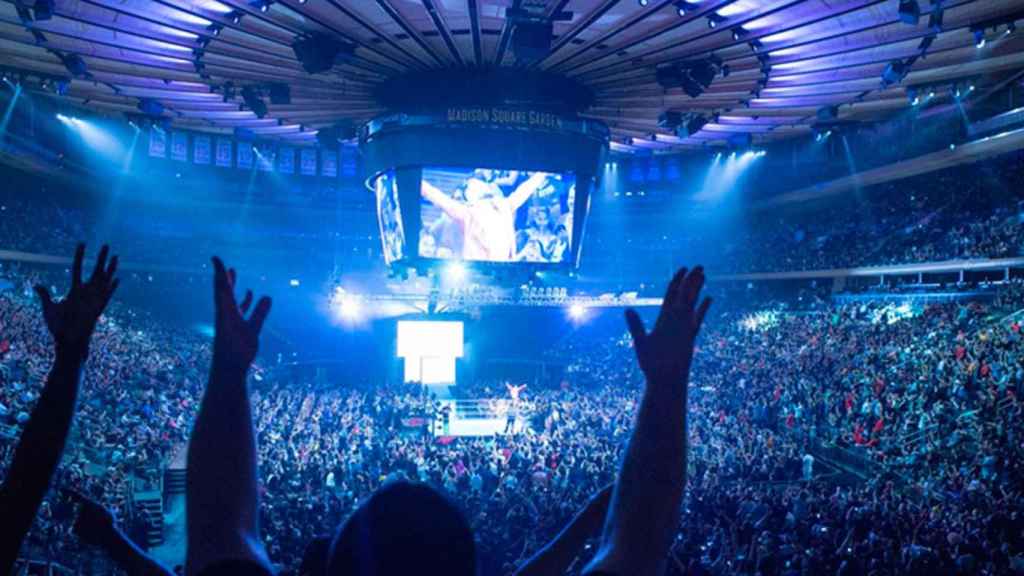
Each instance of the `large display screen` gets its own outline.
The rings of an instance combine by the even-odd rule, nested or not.
[[[382,241],[382,247],[386,264],[390,265],[404,257],[405,234],[399,207],[399,198],[397,180],[394,171],[388,171],[379,175],[376,180],[375,185],[378,219]]]
[[[422,258],[453,259],[493,262],[560,263],[571,260],[572,217],[576,193],[574,176],[571,172],[556,173],[490,169],[442,168],[423,168],[421,180],[421,225],[418,255]]]
[[[464,356],[464,338],[463,323],[458,321],[397,321],[397,356],[405,361],[405,381],[427,384],[454,384],[456,380],[456,359]]]

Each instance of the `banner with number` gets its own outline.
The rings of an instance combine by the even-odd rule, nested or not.
[[[338,160],[336,151],[329,149],[321,149],[321,172],[323,176],[330,177],[336,177],[338,172]]]
[[[352,177],[357,175],[358,159],[358,151],[356,147],[352,146],[341,146],[341,153],[342,158],[341,163],[341,174],[345,177]]]
[[[304,175],[316,175],[317,160],[316,157],[316,150],[312,148],[302,148],[300,155],[300,173]]]
[[[193,154],[193,161],[197,164],[210,164],[211,160],[211,138],[206,135],[198,135],[194,137]]]
[[[149,131],[149,155],[152,157],[156,157],[165,158],[167,154],[167,149],[166,132],[156,126],[152,126]]]
[[[224,167],[230,167],[232,163],[231,161],[232,153],[232,141],[228,138],[217,138],[216,143],[216,152],[215,161],[217,166]]]
[[[186,161],[188,154],[188,136],[186,132],[174,131],[171,138],[171,159],[178,161]]]
[[[237,147],[237,167],[239,168],[248,169],[253,167],[253,151],[252,144],[249,142],[239,141]]]
[[[277,160],[277,171],[284,174],[293,174],[295,168],[294,164],[295,160],[295,149],[291,147],[282,147],[278,149]]]

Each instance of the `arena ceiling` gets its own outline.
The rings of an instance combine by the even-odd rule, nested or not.
[[[383,112],[373,95],[375,86],[387,79],[410,71],[473,66],[526,66],[568,75],[594,90],[595,104],[586,115],[609,123],[617,150],[695,148],[749,132],[758,144],[808,133],[822,107],[838,106],[839,120],[880,121],[911,106],[908,88],[951,94],[955,82],[978,84],[978,92],[1024,69],[1024,42],[1011,23],[1024,12],[1024,0],[919,0],[921,17],[915,25],[900,20],[900,0],[469,0],[2,0],[0,4],[0,68],[70,78],[65,97],[77,104],[106,113],[138,113],[140,102],[158,102],[176,126],[217,133],[244,128],[258,135],[298,144],[315,141],[316,131],[346,120],[361,122]],[[297,59],[291,44],[310,33],[328,34],[355,47],[353,57],[322,74],[307,74]],[[727,67],[697,98],[658,84],[657,67],[709,58]],[[524,15],[532,21],[551,21],[554,36],[544,58],[522,61],[514,55],[513,30]],[[264,118],[258,118],[242,97],[242,88],[284,83],[290,87],[290,104],[269,104]],[[710,121],[694,134],[683,138],[658,125],[658,116],[666,110],[703,114]],[[908,65],[901,82],[883,85],[883,73],[895,60]]]

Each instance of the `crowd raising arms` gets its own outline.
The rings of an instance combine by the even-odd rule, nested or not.
[[[517,575],[561,574],[578,555],[585,541],[603,526],[600,547],[586,574],[654,574],[663,563],[675,531],[685,482],[687,385],[695,343],[711,300],[698,301],[704,282],[703,269],[680,270],[669,285],[659,317],[649,333],[634,310],[627,311],[626,318],[639,365],[647,380],[633,434],[615,484],[599,492],[559,535],[519,569]],[[274,573],[260,538],[256,445],[246,376],[257,354],[260,332],[272,306],[269,298],[263,297],[254,305],[251,291],[238,304],[234,295],[236,272],[213,258],[216,327],[210,376],[188,447],[186,574],[270,574]],[[85,246],[78,246],[72,268],[72,288],[64,299],[54,302],[45,288],[37,287],[47,325],[55,341],[55,360],[44,390],[17,447],[13,464],[0,493],[0,506],[6,517],[0,531],[0,573],[9,573],[59,461],[73,415],[81,369],[87,357],[90,336],[116,288],[117,256],[107,263],[108,247],[102,247],[89,282],[80,281]],[[396,574],[444,565],[453,574],[473,575],[477,559],[468,525],[444,496],[421,484],[383,488],[353,514],[322,553],[329,573]],[[100,546],[131,574],[161,575],[170,573],[131,543],[117,528],[109,512],[81,495],[71,494],[81,507],[76,533],[84,542]],[[431,543],[420,552],[403,558],[395,543]],[[442,530],[435,530],[430,518],[450,518]],[[458,536],[430,542],[435,531]]]

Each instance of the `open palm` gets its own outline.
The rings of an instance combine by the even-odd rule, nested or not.
[[[253,300],[252,291],[247,291],[241,304],[236,303],[234,293],[236,274],[234,269],[227,269],[218,257],[212,259],[215,273],[214,296],[216,316],[215,358],[235,366],[248,369],[257,354],[259,336],[264,322],[271,308],[271,300],[264,296],[259,301],[248,318],[244,317],[248,312]]]
[[[89,341],[99,319],[109,302],[119,283],[114,277],[118,264],[118,257],[114,256],[107,262],[109,249],[106,245],[102,247],[97,258],[93,272],[88,282],[82,283],[82,271],[85,249],[85,244],[79,244],[76,249],[71,272],[71,289],[62,299],[54,300],[46,287],[37,284],[34,289],[41,301],[45,321],[58,349],[82,355],[87,355]]]
[[[694,343],[711,302],[711,298],[705,298],[698,307],[696,303],[705,280],[702,266],[698,266],[688,273],[686,268],[680,269],[669,284],[659,315],[653,330],[648,333],[639,315],[632,309],[626,311],[627,324],[632,336],[639,364],[649,382],[673,386],[683,382],[688,373],[694,350]]]

